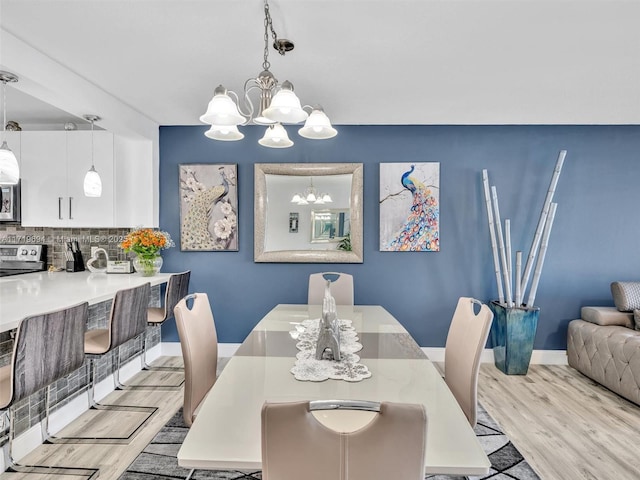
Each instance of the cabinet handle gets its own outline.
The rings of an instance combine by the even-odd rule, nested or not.
[[[73,220],[72,211],[72,203],[73,197],[69,197],[69,219],[72,220]]]
[[[58,197],[59,215],[59,219],[61,220],[63,219],[62,214],[62,201],[63,197]]]

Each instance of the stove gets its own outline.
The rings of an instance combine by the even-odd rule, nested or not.
[[[23,245],[11,244],[0,244],[0,277],[36,272],[46,270],[46,245],[40,244],[27,244]]]

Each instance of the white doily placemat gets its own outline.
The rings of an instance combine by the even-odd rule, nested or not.
[[[340,341],[341,361],[325,360],[315,360],[315,353],[319,330],[319,319],[309,319],[296,326],[296,330],[291,332],[291,336],[299,342],[295,345],[300,351],[296,356],[296,362],[291,372],[298,381],[324,381],[328,379],[335,379],[356,382],[371,377],[371,373],[367,367],[359,362],[361,358],[355,353],[363,349],[355,330],[351,325],[352,320],[338,320],[340,328]]]

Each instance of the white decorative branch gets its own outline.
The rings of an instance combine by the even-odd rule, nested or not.
[[[516,261],[515,284],[515,306],[520,307],[522,303],[522,296],[520,280],[522,264],[522,251],[516,251]]]
[[[506,306],[511,306],[512,300],[511,291],[508,276],[508,272],[505,249],[504,240],[502,229],[496,187],[491,185],[492,200],[494,211],[494,217],[497,230],[497,234],[504,282]]]
[[[494,270],[497,284],[499,301],[501,304],[505,303],[501,276],[500,265],[496,240],[493,214],[489,187],[488,174],[487,170],[483,169],[482,173],[485,198],[491,243],[494,265]]]
[[[535,234],[529,253],[525,267],[522,280],[521,291],[524,296],[528,283],[531,271],[539,245],[541,236],[542,234],[556,187],[567,152],[566,150],[561,150],[558,157],[547,194],[544,202],[543,207]]]
[[[543,266],[549,239],[555,216],[557,205],[556,203],[551,203],[550,210],[543,234],[539,253],[532,282],[531,289],[527,302],[527,306],[533,306],[542,269]]]

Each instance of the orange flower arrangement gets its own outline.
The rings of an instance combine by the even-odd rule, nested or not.
[[[168,232],[162,231],[156,231],[149,228],[142,228],[130,231],[120,245],[126,253],[133,252],[144,257],[156,256],[161,249],[166,249],[175,246],[175,245]]]

